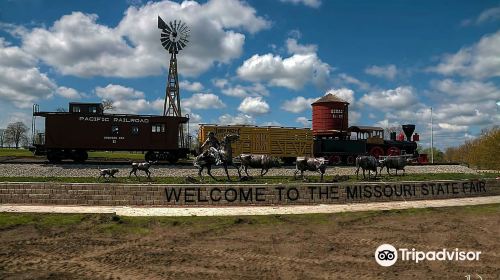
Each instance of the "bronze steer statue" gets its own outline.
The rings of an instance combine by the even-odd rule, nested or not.
[[[380,161],[380,174],[384,168],[384,167],[387,168],[387,173],[390,175],[389,169],[395,169],[396,171],[396,176],[398,171],[399,170],[403,170],[403,176],[405,172],[405,167],[409,161],[405,158],[400,156],[390,156],[385,159]]]
[[[323,180],[323,178],[328,162],[327,160],[321,157],[322,158],[306,157],[297,157],[296,162],[296,169],[294,175],[294,179],[297,179],[296,176],[298,172],[301,172],[301,177],[305,179],[304,175],[304,171],[315,171],[321,174],[321,183]]]
[[[261,172],[260,175],[261,177],[267,174],[268,170],[273,167],[282,167],[278,159],[274,157],[267,155],[242,154],[235,158],[238,159],[242,162],[240,168],[244,170],[247,176],[250,177],[248,173],[248,167],[255,168],[261,168]]]
[[[104,169],[99,169],[100,175],[98,178],[99,180],[102,176],[105,180],[107,175],[109,179],[110,177],[117,178],[114,175],[120,171],[116,168],[108,168]]]
[[[368,170],[368,175],[370,179],[371,175],[371,171],[375,171],[375,177],[377,176],[378,172],[377,173],[377,168],[379,164],[376,158],[372,156],[358,156],[356,159],[356,168],[357,166],[356,175],[358,179],[359,175],[358,177],[360,167],[363,171],[363,178],[365,178],[365,170]]]
[[[139,170],[144,171],[146,174],[149,180],[151,180],[150,174],[152,173],[149,170],[149,169],[154,162],[148,161],[147,162],[139,163],[133,162],[132,165],[132,169],[129,174],[129,178],[132,174],[132,173],[137,177],[138,177],[137,172]]]

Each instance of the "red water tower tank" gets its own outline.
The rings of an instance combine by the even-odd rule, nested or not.
[[[328,94],[319,99],[312,104],[312,125],[313,135],[318,136],[341,136],[347,134],[348,124],[348,107],[349,103],[332,94]]]

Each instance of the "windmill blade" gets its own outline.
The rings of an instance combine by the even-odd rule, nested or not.
[[[168,38],[169,37],[171,32],[166,32],[161,34],[161,38],[166,38],[164,37]]]
[[[181,46],[181,49],[185,47],[186,47],[186,45],[183,41],[182,43],[182,40],[177,43]]]
[[[181,38],[182,39],[178,40],[186,45],[188,45],[186,44],[190,41],[185,38]]]
[[[187,27],[185,23],[182,22],[179,27],[179,32],[184,32],[184,31]]]
[[[173,27],[172,22],[169,22],[169,24],[171,31],[175,31],[175,28]]]
[[[158,28],[161,29],[166,29],[167,25],[161,18],[158,14]]]
[[[176,46],[178,50],[182,50],[183,47],[181,45],[179,41],[178,43],[177,41]]]
[[[168,41],[164,41],[166,42],[162,42],[162,46],[166,49],[168,50],[167,44],[168,46]]]
[[[171,40],[168,39],[170,38],[161,38],[161,42],[164,43]]]
[[[165,46],[164,44],[165,49],[170,50],[170,47],[172,43],[171,41],[169,41],[165,42]]]

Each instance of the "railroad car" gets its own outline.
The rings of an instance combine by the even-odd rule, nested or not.
[[[198,137],[200,144],[205,141],[209,132],[213,132],[220,141],[225,135],[235,133],[240,135],[239,140],[232,144],[233,152],[236,155],[244,153],[261,154],[268,154],[280,158],[286,163],[292,163],[297,156],[311,156],[313,153],[313,139],[312,130],[305,128],[275,127],[271,126],[232,125],[201,124]]]
[[[145,152],[145,159],[149,161],[159,160],[167,160],[175,163],[180,157],[186,157],[189,151],[179,133],[183,125],[190,120],[185,117],[161,116],[151,115],[117,114],[107,114],[100,103],[69,103],[69,112],[40,112],[38,105],[34,105],[33,116],[34,147],[32,148],[37,155],[46,154],[48,161],[57,162],[64,159],[72,159],[78,162],[84,162],[88,157],[88,151],[140,151]],[[36,133],[36,117],[43,117],[45,121],[45,133]]]

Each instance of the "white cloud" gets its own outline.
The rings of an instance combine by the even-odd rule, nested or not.
[[[332,88],[325,93],[325,95],[330,94],[336,95],[338,97],[343,100],[348,102],[351,106],[350,107],[355,103],[354,91],[350,89],[346,88],[340,88],[338,89]]]
[[[63,16],[49,28],[36,28],[22,34],[23,48],[40,58],[46,63],[65,75],[92,76],[135,77],[160,74],[162,70],[168,67],[168,54],[162,47],[159,41],[160,32],[157,28],[157,16],[161,15],[164,19],[179,19],[187,23],[191,31],[188,47],[179,54],[179,72],[187,76],[195,76],[209,69],[215,63],[227,63],[241,55],[244,41],[246,36],[235,29],[254,33],[270,26],[270,22],[256,15],[255,9],[247,4],[236,0],[212,0],[202,4],[191,1],[186,1],[179,4],[171,1],[150,2],[140,7],[129,7],[118,25],[114,27],[99,24],[97,15],[78,12]]]
[[[374,65],[366,68],[364,73],[375,76],[384,78],[389,80],[393,80],[396,76],[398,72],[397,68],[396,66],[391,64],[391,65],[382,66],[378,66]]]
[[[282,105],[281,108],[286,111],[294,113],[300,113],[307,110],[311,109],[311,104],[319,98],[307,98],[300,96],[297,97],[290,100],[286,100]]]
[[[181,100],[182,107],[186,107],[192,109],[206,109],[215,108],[217,109],[226,107],[226,106],[218,96],[214,94],[210,93],[196,93],[198,94],[193,94],[191,97],[184,99]]]
[[[226,88],[222,88],[222,93],[228,96],[237,97],[243,98],[251,96],[268,96],[269,92],[265,86],[259,83],[255,83],[255,84],[248,86],[239,85],[233,86],[226,84],[229,86]]]
[[[367,90],[371,87],[370,86],[368,83],[360,81],[360,80],[353,77],[344,73],[340,73],[336,79],[338,81],[336,82],[343,85],[346,84],[350,84],[355,85],[361,89],[363,90]]]
[[[229,82],[227,79],[213,79],[212,82],[215,86],[219,88],[223,88],[230,83]]]
[[[413,87],[403,86],[395,89],[384,90],[380,91],[374,91],[364,95],[360,100],[360,103],[366,104],[384,111],[389,111],[392,109],[404,109],[412,105],[414,105],[417,100],[416,96],[413,92]]]
[[[292,3],[296,5],[298,4],[302,4],[309,7],[316,8],[320,7],[321,3],[321,0],[280,0],[281,2],[288,3]]]
[[[223,114],[225,115],[221,115],[218,119],[218,122],[222,125],[226,125],[245,124],[255,124],[255,120],[254,119],[251,115],[243,114],[239,114],[235,116],[228,114]]]
[[[463,132],[467,131],[468,127],[466,126],[457,125],[446,123],[438,123],[438,127],[444,130],[444,131],[455,132]]]
[[[80,99],[82,96],[78,91],[72,88],[64,87],[63,88],[62,86],[57,88],[56,94],[65,98],[70,99]]]
[[[240,111],[246,114],[255,115],[268,113],[270,108],[268,103],[263,100],[262,97],[246,97],[241,103],[238,109]]]
[[[310,45],[304,45],[298,44],[297,40],[293,38],[288,38],[286,41],[286,47],[289,54],[301,54],[316,53],[317,51],[317,45],[312,44]]]
[[[492,22],[500,19],[500,7],[494,7],[485,10],[475,19],[467,19],[463,21],[462,22],[462,26],[468,26],[474,24],[479,25],[488,22]]]
[[[304,117],[297,117],[295,121],[298,123],[302,124],[303,127],[311,127],[311,123],[308,118]]]
[[[445,75],[457,75],[479,79],[494,77],[500,77],[500,30],[495,33],[486,35],[481,38],[479,42],[469,47],[464,47],[454,54],[447,54],[442,57],[441,61],[437,66],[429,68],[428,71],[436,72]]]
[[[280,56],[271,54],[259,55],[257,54],[246,60],[237,70],[238,76],[245,80],[256,82],[268,82],[270,85],[283,87],[295,90],[301,89],[306,83],[311,82],[318,86],[323,86],[326,82],[329,76],[331,67],[326,63],[322,62],[315,53],[310,53],[306,54],[295,54],[290,57],[284,59]]]
[[[57,85],[36,67],[36,59],[31,55],[27,53],[18,47],[11,46],[0,37],[0,99],[5,100],[13,104],[19,108],[27,108],[31,107],[33,103],[40,99],[51,97],[57,88]]]
[[[443,80],[435,80],[431,81],[431,87],[443,93],[446,93],[447,97],[454,99],[459,98],[459,100],[466,102],[470,102],[486,100],[491,100],[493,101],[500,100],[500,89],[496,87],[495,83],[489,82],[484,82],[480,81],[468,80],[460,82],[457,82],[451,79],[447,79]]]
[[[199,82],[190,82],[186,80],[184,80],[179,83],[179,85],[180,89],[194,92],[198,92],[203,90],[204,88],[204,86]]]
[[[138,91],[134,89],[129,87],[125,87],[120,85],[109,84],[105,87],[96,87],[95,90],[97,96],[103,99],[116,101],[126,99],[144,98],[145,95],[142,91]]]

